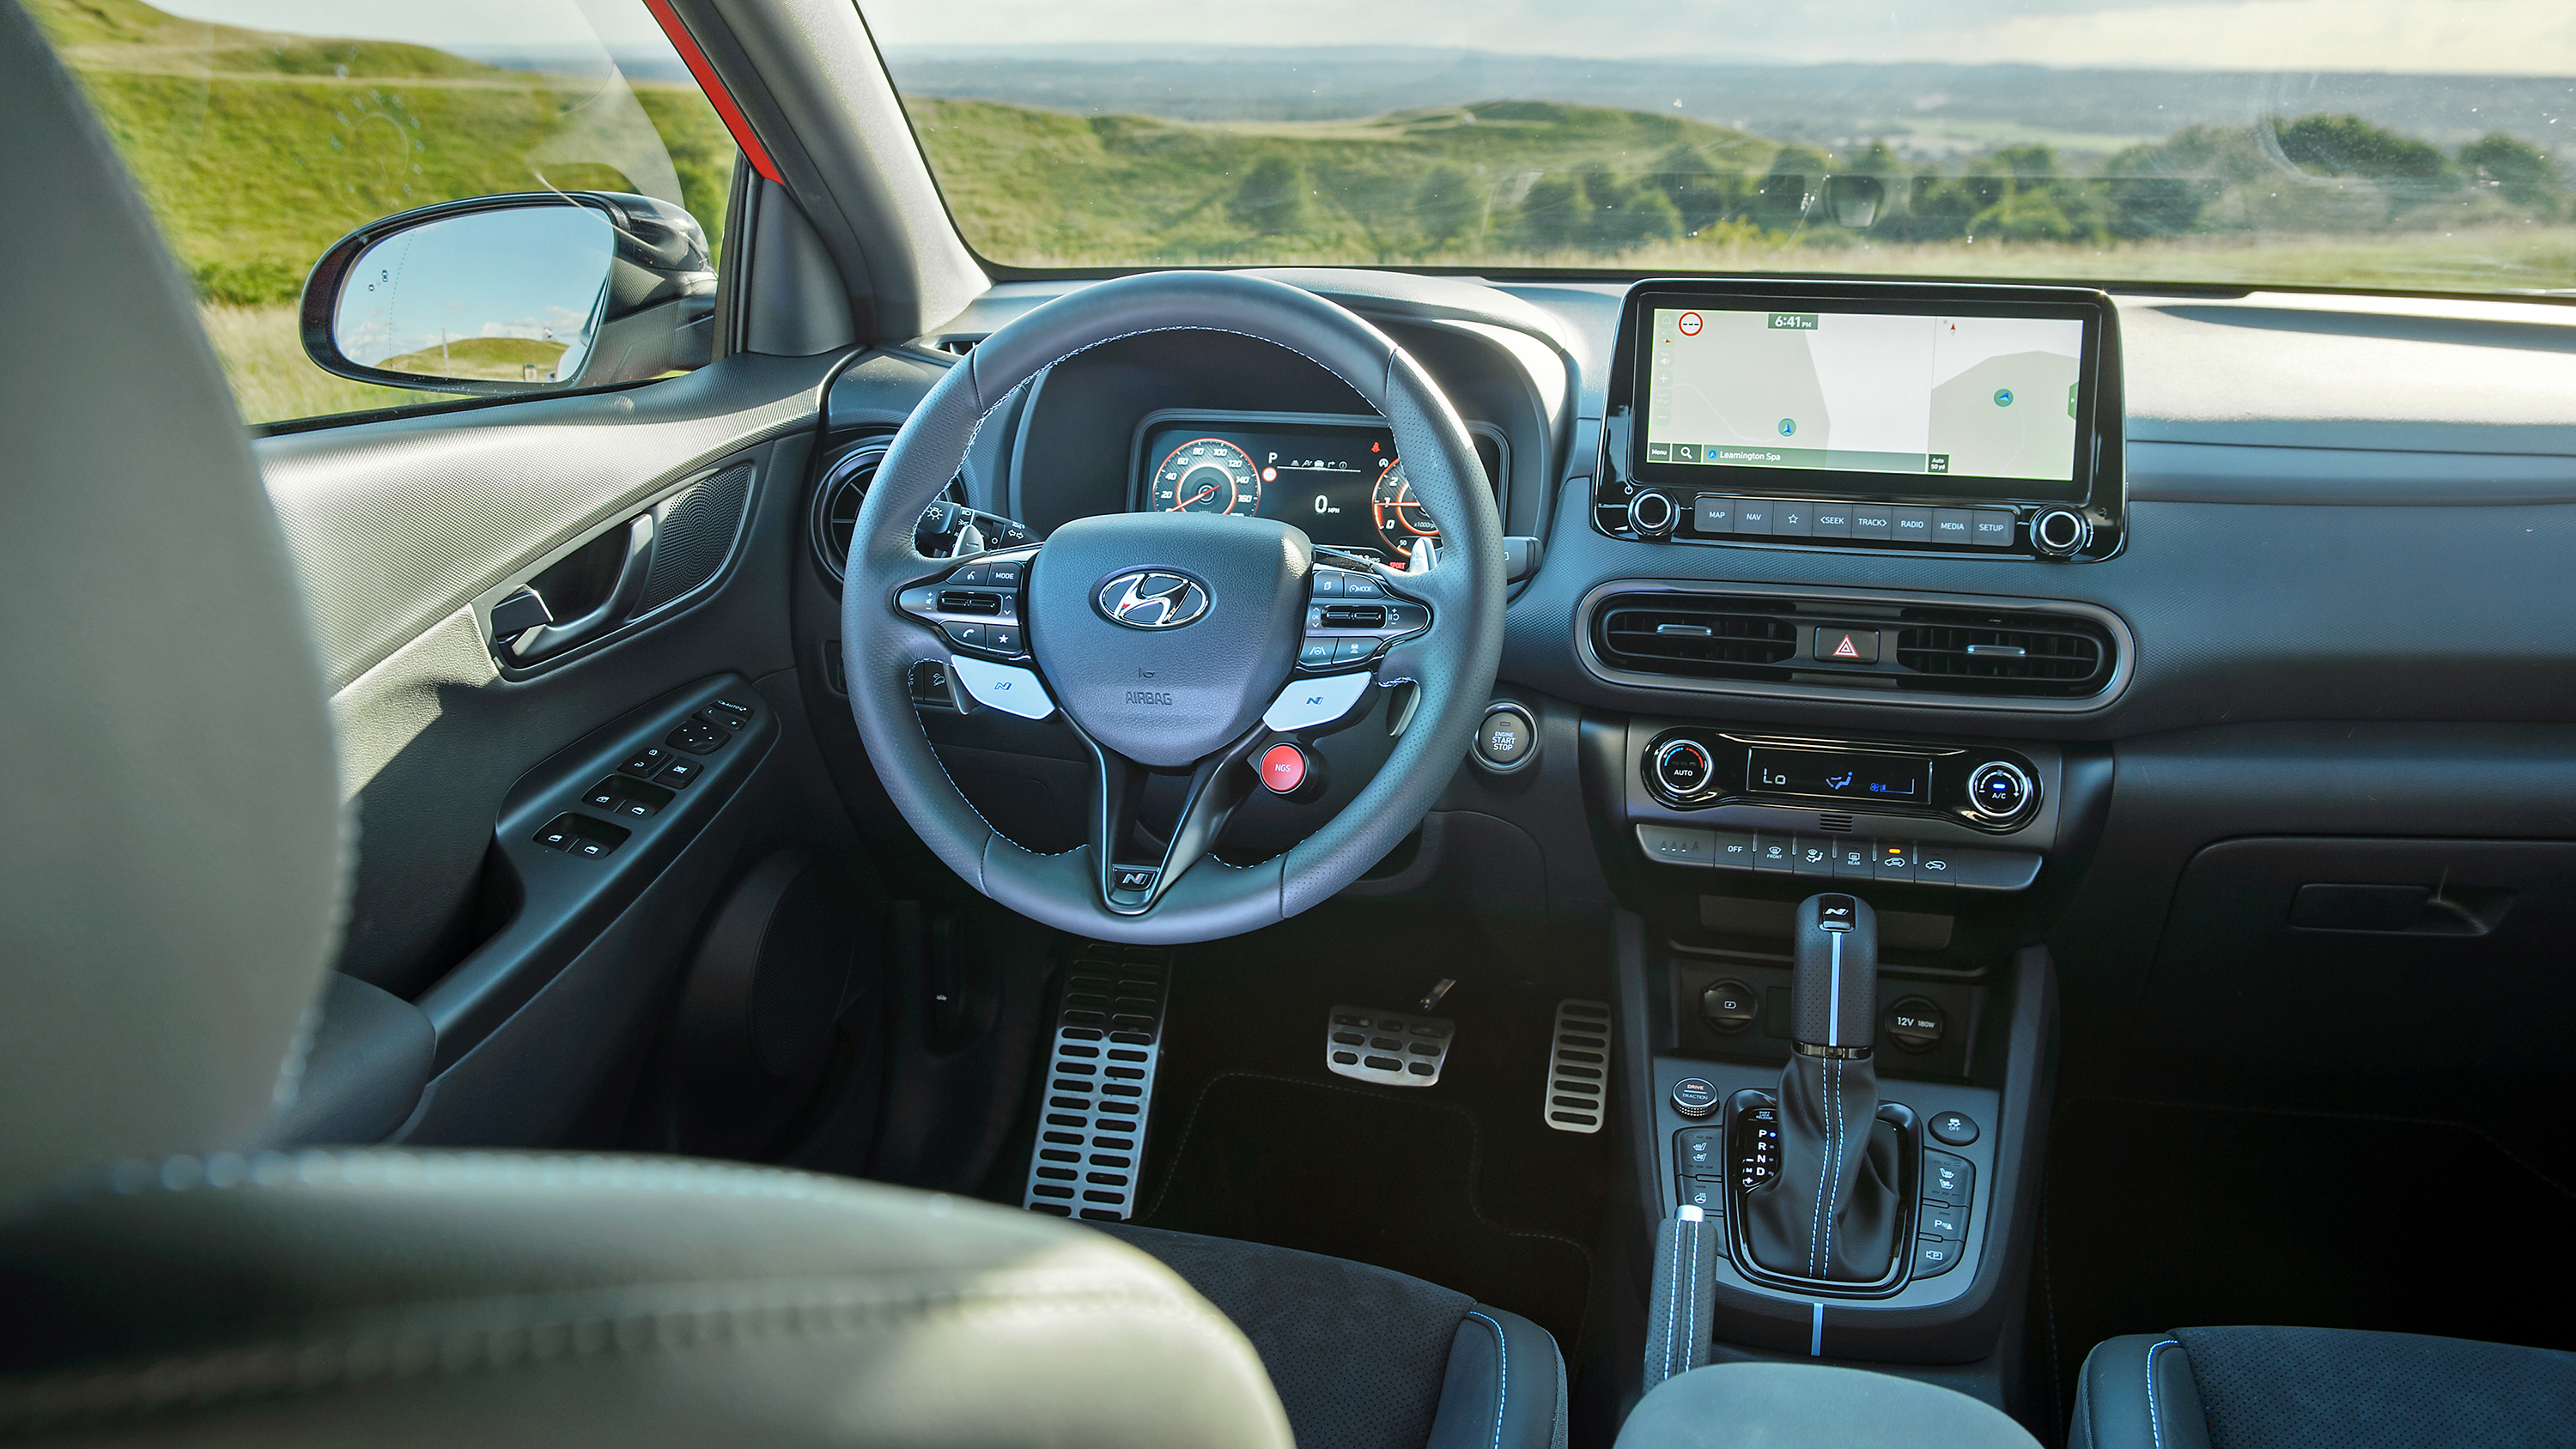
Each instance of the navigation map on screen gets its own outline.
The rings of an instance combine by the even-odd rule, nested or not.
[[[1652,311],[1647,377],[1646,462],[1903,473],[2070,482],[2075,477],[2076,407],[2084,323],[2076,319],[1658,308]]]

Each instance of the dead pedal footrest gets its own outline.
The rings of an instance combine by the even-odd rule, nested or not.
[[[1123,1222],[1135,1212],[1166,998],[1169,952],[1151,948],[1125,948],[1090,944],[1079,952],[1067,972],[1047,1073],[1040,1124],[1024,1196],[1023,1208],[1069,1217]]]
[[[1598,1133],[1606,1118],[1608,1073],[1612,1015],[1608,1003],[1568,998],[1558,1004],[1552,1033],[1547,1092],[1542,1116],[1547,1126],[1556,1130],[1585,1134]]]
[[[1335,1004],[1328,1013],[1325,1065],[1334,1074],[1388,1086],[1425,1087],[1437,1085],[1457,1029],[1452,1019]]]

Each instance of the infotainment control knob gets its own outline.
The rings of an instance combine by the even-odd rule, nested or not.
[[[2036,794],[2030,779],[2018,766],[2005,761],[1989,761],[1979,766],[1970,777],[1968,794],[1971,807],[1981,818],[1999,823],[2014,820],[2028,810]]]
[[[2091,525],[2079,511],[2057,506],[2041,511],[2030,524],[2030,535],[2034,548],[2045,557],[2061,559],[2070,557],[2083,549],[2091,540]]]
[[[1657,539],[1668,537],[1680,519],[1680,507],[1669,494],[1657,489],[1646,489],[1634,495],[1629,506],[1629,521],[1633,530],[1644,538]]]

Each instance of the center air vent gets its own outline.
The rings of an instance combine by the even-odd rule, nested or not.
[[[2045,709],[2050,701],[2093,701],[2115,686],[2127,637],[2114,616],[2080,605],[2020,608],[2017,601],[1960,599],[1958,603],[1890,594],[1835,595],[1761,591],[1720,585],[1700,588],[1634,587],[1597,595],[1587,626],[1600,667],[1637,684],[1670,679],[1671,687],[1724,689],[1723,680],[1799,694],[1939,695],[2018,699]]]
[[[2071,616],[2042,614],[1982,615],[1965,611],[1915,609],[1904,611],[1909,625],[1896,631],[1895,660],[1903,669],[1939,680],[1937,686],[1919,681],[1917,686],[2036,697],[2078,697],[2096,692],[2109,680],[2111,643],[2101,625]]]
[[[1743,678],[1778,678],[1786,673],[1775,667],[1793,658],[1797,651],[1795,605],[1670,595],[1614,596],[1595,615],[1596,642],[1606,662],[1643,672]]]
[[[892,441],[889,437],[871,437],[860,442],[838,455],[826,470],[814,493],[809,531],[816,560],[835,585],[842,581],[860,507]],[[962,501],[962,485],[953,480],[945,496],[951,501]]]

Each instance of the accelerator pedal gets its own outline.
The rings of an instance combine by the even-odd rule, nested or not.
[[[1612,1015],[1608,1003],[1568,998],[1559,1002],[1555,1016],[1543,1119],[1551,1129],[1582,1134],[1598,1133],[1606,1119],[1608,1073]]]
[[[1387,1086],[1430,1087],[1438,1082],[1456,1033],[1455,1022],[1447,1018],[1336,1004],[1327,1013],[1326,1067],[1334,1074]]]
[[[1162,950],[1086,943],[1068,969],[1047,1074],[1041,1121],[1024,1196],[1024,1208],[1060,1216],[1109,1221],[1127,1221],[1135,1212],[1166,998],[1170,954]]]

